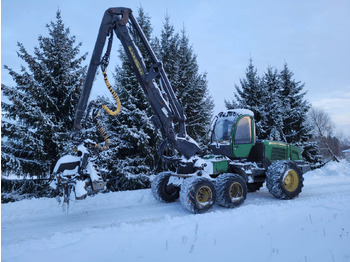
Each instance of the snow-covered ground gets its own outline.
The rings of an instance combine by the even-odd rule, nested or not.
[[[160,203],[153,199],[150,189],[142,190],[102,194],[71,204],[69,216],[65,215],[55,199],[35,199],[5,204],[1,206],[2,261],[23,261],[27,262],[50,261],[153,261],[206,261],[274,261],[331,262],[350,261],[350,164],[344,161],[340,163],[331,162],[321,169],[306,173],[303,191],[298,198],[291,200],[277,200],[269,194],[265,186],[258,192],[248,194],[246,202],[240,207],[235,209],[227,209],[215,206],[209,213],[194,215],[184,210],[179,201],[169,204]]]

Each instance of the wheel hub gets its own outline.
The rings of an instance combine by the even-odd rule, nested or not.
[[[210,203],[212,199],[212,191],[209,186],[203,186],[199,188],[196,195],[196,199],[200,205],[204,206]]]
[[[229,190],[229,194],[232,201],[238,201],[242,198],[243,194],[243,189],[241,185],[237,182],[233,182],[235,183],[232,183]]]
[[[287,171],[283,181],[285,189],[290,192],[291,192],[295,191],[298,187],[299,183],[299,178],[295,170],[291,169]]]

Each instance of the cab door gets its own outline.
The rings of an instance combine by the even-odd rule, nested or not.
[[[243,158],[248,157],[249,153],[250,153],[251,149],[255,143],[255,127],[253,118],[250,116],[241,116],[236,123],[236,124],[232,133],[232,151],[234,156],[238,158]]]

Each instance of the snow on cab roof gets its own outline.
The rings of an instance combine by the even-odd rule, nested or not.
[[[254,117],[254,113],[251,110],[247,109],[229,109],[231,110],[224,111],[219,113],[219,114],[224,115],[228,115],[228,113],[231,113],[239,115],[248,115]]]

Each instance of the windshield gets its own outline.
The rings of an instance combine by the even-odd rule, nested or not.
[[[218,118],[213,129],[212,141],[222,142],[223,141],[229,141],[231,136],[231,133],[235,117],[220,117],[222,118]]]

